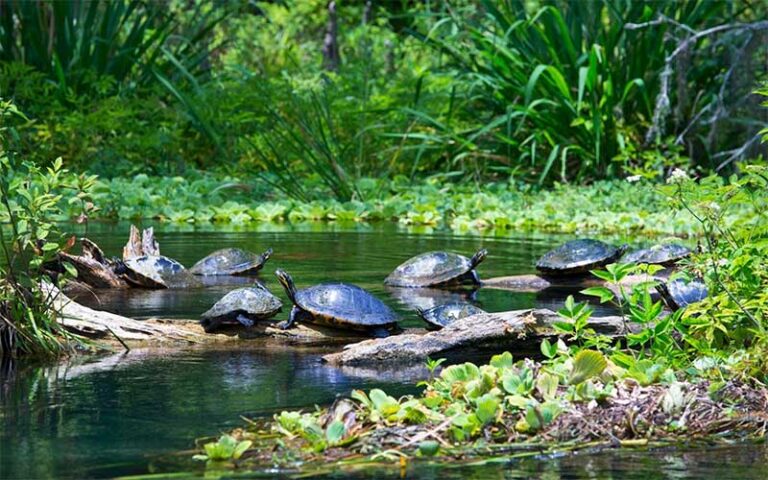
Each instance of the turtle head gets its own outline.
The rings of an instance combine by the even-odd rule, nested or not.
[[[276,269],[275,273],[281,285],[282,285],[291,301],[295,303],[296,288],[292,278],[288,273],[281,269]]]
[[[474,268],[478,266],[486,257],[488,253],[488,251],[487,250],[483,248],[478,251],[470,260],[471,268]]]
[[[266,262],[270,257],[273,253],[273,249],[272,248],[268,248],[265,252],[263,252],[261,256],[262,258],[262,262]]]

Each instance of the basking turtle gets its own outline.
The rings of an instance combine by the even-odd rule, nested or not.
[[[297,291],[292,278],[285,271],[278,269],[275,273],[291,301],[294,305],[287,322],[280,327],[286,329],[294,325],[296,321],[311,323],[345,329],[364,331],[374,336],[383,337],[389,335],[389,329],[397,326],[398,317],[389,307],[367,291],[354,285],[341,283],[333,283],[321,284]]]
[[[422,319],[428,324],[428,329],[433,330],[443,329],[442,328],[457,320],[465,317],[487,312],[471,304],[465,303],[451,303],[441,305],[425,310],[418,309],[417,312]]]
[[[195,265],[189,269],[190,273],[203,276],[226,275],[245,275],[254,274],[260,270],[273,253],[271,248],[260,255],[237,248],[226,248],[215,251],[199,261]]]
[[[178,262],[165,256],[154,256],[144,255],[137,257],[131,257],[121,261],[117,261],[116,272],[131,285],[142,288],[153,288],[157,289],[170,288],[183,288],[200,285],[199,281],[182,265]]]
[[[211,332],[220,327],[222,323],[236,321],[246,327],[252,327],[255,320],[262,320],[270,318],[279,312],[282,307],[282,302],[265,287],[257,282],[252,287],[239,288],[229,292],[220,299],[207,311],[201,315],[201,324],[206,332]]]
[[[543,255],[536,264],[536,268],[545,275],[560,276],[578,274],[616,262],[626,250],[626,245],[618,248],[600,241],[589,239],[579,239],[570,241]]]
[[[678,278],[665,283],[660,283],[655,287],[668,307],[674,311],[684,308],[691,304],[698,302],[706,298],[708,294],[708,290],[706,284],[699,279],[695,279],[688,281]]]
[[[691,254],[691,250],[684,246],[677,244],[663,244],[661,245],[655,245],[649,248],[639,250],[626,254],[622,259],[622,263],[649,264],[656,264],[666,266],[671,266]]]
[[[385,285],[401,287],[425,287],[469,283],[476,285],[481,283],[475,268],[487,257],[487,249],[482,249],[470,258],[454,253],[439,251],[425,253],[413,257],[397,267],[384,281]]]

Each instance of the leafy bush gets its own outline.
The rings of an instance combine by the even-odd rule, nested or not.
[[[84,176],[72,177],[63,169],[61,159],[57,159],[51,167],[43,168],[18,159],[12,146],[13,132],[4,121],[10,116],[21,115],[10,102],[0,102],[0,193],[2,200],[0,207],[0,219],[4,225],[0,229],[0,245],[2,249],[2,263],[0,267],[0,356],[22,353],[55,354],[72,347],[71,337],[59,324],[50,293],[41,283],[50,280],[44,272],[46,265],[54,261],[62,248],[71,247],[75,240],[64,233],[57,222],[63,218],[62,202],[76,203],[84,216],[92,210],[88,193],[96,178]]]

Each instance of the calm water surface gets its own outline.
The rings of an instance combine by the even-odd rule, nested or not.
[[[240,416],[270,415],[281,410],[330,403],[337,393],[347,394],[351,389],[381,387],[395,395],[416,392],[415,382],[425,374],[421,367],[380,370],[329,367],[317,361],[326,350],[274,346],[255,340],[239,348],[212,350],[135,351],[65,365],[37,367],[32,365],[4,363],[0,368],[0,478],[92,478],[161,472],[168,468],[167,454],[192,447],[192,439],[241,425]],[[260,277],[276,293],[286,299],[271,272],[279,266],[292,274],[300,287],[331,279],[355,283],[372,291],[404,316],[404,326],[420,326],[412,311],[414,306],[429,306],[459,295],[490,311],[535,307],[559,308],[568,290],[537,293],[515,293],[482,289],[474,294],[435,292],[421,294],[385,289],[381,281],[394,267],[412,255],[431,250],[446,249],[469,255],[483,246],[491,253],[479,270],[482,277],[532,272],[536,257],[569,237],[537,236],[489,238],[443,234],[411,234],[388,225],[349,230],[327,226],[298,227],[272,226],[263,231],[179,230],[157,227],[162,252],[189,266],[214,249],[232,246],[260,252],[271,246],[276,252]],[[762,447],[744,446],[730,449],[600,453],[518,460],[509,464],[441,469],[424,465],[405,474],[414,478],[704,478],[765,478],[766,450]],[[135,317],[195,318],[242,279],[231,278],[217,284],[184,291],[118,292],[80,299],[91,306]],[[89,236],[100,244],[108,255],[119,255],[127,236],[128,225],[90,225]],[[399,469],[353,473],[359,478],[400,477]],[[203,475],[194,465],[184,465],[192,473]]]

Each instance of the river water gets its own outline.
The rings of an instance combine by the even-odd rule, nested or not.
[[[351,389],[381,387],[394,395],[416,392],[415,383],[426,374],[422,367],[379,369],[336,368],[319,363],[319,357],[329,349],[288,347],[257,340],[237,347],[120,353],[51,367],[5,362],[0,368],[0,478],[99,478],[164,472],[180,469],[202,477],[205,470],[182,457],[166,460],[174,452],[192,448],[195,437],[211,435],[243,424],[239,417],[269,416],[284,409],[329,404],[337,394],[348,394]],[[539,235],[498,237],[459,236],[440,232],[410,232],[389,224],[371,226],[268,226],[259,231],[242,231],[155,226],[162,253],[190,266],[212,250],[225,247],[238,247],[260,252],[271,246],[275,252],[260,277],[273,292],[286,299],[272,273],[278,266],[292,274],[299,288],[323,281],[337,280],[354,283],[373,292],[403,316],[403,326],[422,326],[413,313],[413,306],[428,306],[453,298],[437,291],[416,297],[384,288],[382,280],[395,267],[410,256],[429,250],[450,250],[470,255],[483,246],[491,253],[479,269],[481,277],[531,273],[536,259],[549,248],[571,237]],[[423,464],[405,475],[415,478],[574,478],[585,476],[596,478],[765,478],[767,449],[744,445],[732,448],[589,453],[556,457],[534,457],[502,464],[442,469]],[[226,282],[182,291],[134,291],[100,295],[80,299],[91,306],[133,317],[195,318],[240,280],[231,279]],[[485,289],[460,295],[490,312],[532,307],[559,308],[566,294],[575,292],[561,289],[534,294]],[[108,254],[118,256],[127,236],[127,224],[91,224],[88,233]],[[358,478],[400,477],[401,471],[387,469],[353,473]],[[273,476],[276,472],[261,472],[260,476]],[[612,312],[597,307],[597,314]]]

